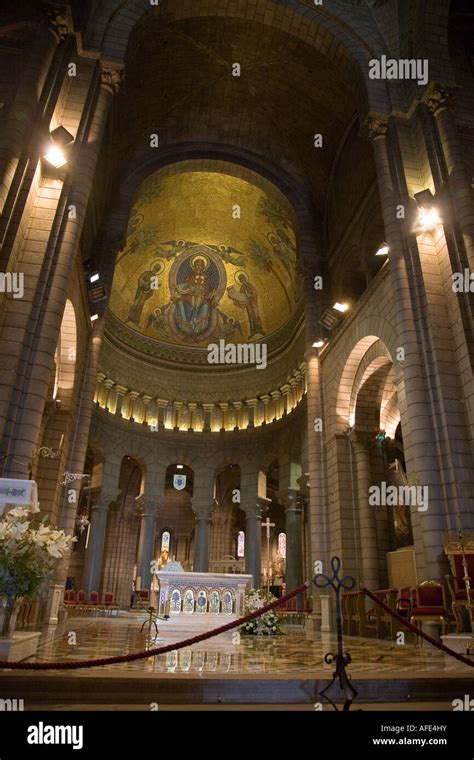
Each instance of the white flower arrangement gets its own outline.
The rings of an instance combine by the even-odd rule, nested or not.
[[[282,634],[281,616],[277,614],[276,610],[274,609],[244,624],[241,628],[242,633],[247,634],[273,636]],[[276,600],[273,595],[262,591],[253,589],[245,596],[244,607],[244,614],[249,614]]]
[[[32,597],[53,569],[56,560],[64,558],[69,554],[72,542],[76,539],[50,526],[43,520],[36,529],[31,527],[31,518],[33,510],[23,507],[15,507],[4,514],[0,521],[0,595],[11,599],[22,596]]]

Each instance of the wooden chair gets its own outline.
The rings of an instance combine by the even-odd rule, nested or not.
[[[369,622],[372,618],[375,624],[377,638],[381,638],[386,636],[393,637],[394,629],[396,625],[396,621],[378,605],[374,603],[373,608],[368,611]],[[378,589],[373,592],[378,598],[393,610],[396,611],[396,603],[398,595],[398,588],[389,588],[387,589]]]
[[[345,600],[345,605],[344,628],[346,635],[357,635],[359,628],[358,622],[357,601],[357,597],[360,592],[358,591],[349,591],[344,594]]]
[[[423,622],[432,622],[441,623],[442,627],[442,634],[446,632],[448,617],[444,588],[441,584],[435,581],[425,581],[415,589],[415,606],[411,608],[410,618],[410,622],[416,626],[421,627]]]
[[[356,593],[355,600],[355,620],[357,631],[357,635],[362,637],[377,636],[377,625],[375,617],[369,617],[369,613],[366,606],[366,595],[361,591]]]
[[[471,605],[474,599],[474,554],[469,554],[465,554],[467,568],[464,567],[462,554],[456,554],[452,556],[452,563],[455,573],[454,575],[445,575],[451,598],[451,606],[455,621],[457,633],[463,631],[462,608],[469,610],[469,603],[466,585],[466,570],[469,579],[471,594]]]

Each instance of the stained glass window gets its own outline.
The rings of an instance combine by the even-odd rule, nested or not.
[[[241,530],[238,534],[237,545],[237,557],[241,558],[245,556],[245,532]]]
[[[169,552],[170,546],[170,534],[168,531],[164,531],[162,535],[161,546],[161,553],[165,550]]]
[[[282,532],[278,536],[278,553],[281,558],[286,559],[286,534]]]

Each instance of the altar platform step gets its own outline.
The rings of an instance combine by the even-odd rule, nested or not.
[[[324,710],[332,709],[317,695],[329,682],[328,677],[315,673],[315,678],[235,676],[229,673],[225,678],[208,674],[198,678],[184,674],[107,671],[33,673],[20,671],[15,673],[4,671],[0,672],[0,690],[4,697],[24,699],[25,709],[77,709],[78,704],[90,709],[149,709],[152,703],[158,705],[158,709],[203,706],[223,708],[227,705],[291,705],[314,709],[314,703],[321,702]],[[415,705],[425,705],[424,709],[430,709],[429,704],[444,704],[446,709],[452,709],[452,700],[462,698],[472,690],[472,677],[444,675],[439,677],[415,675],[411,677],[393,678],[368,676],[354,677],[353,682],[358,692],[357,703],[376,706],[382,704],[415,709]],[[334,688],[333,693],[339,703],[338,689]]]

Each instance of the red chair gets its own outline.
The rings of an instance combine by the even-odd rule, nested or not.
[[[104,609],[109,611],[111,615],[113,610],[118,611],[119,607],[114,602],[114,596],[112,592],[105,592],[103,596],[103,605]]]
[[[64,596],[64,603],[67,605],[75,605],[76,603],[76,591],[73,589],[68,590],[70,591],[65,591]]]
[[[444,589],[442,585],[435,581],[425,581],[415,589],[415,606],[411,608],[410,621],[418,627],[424,622],[430,621],[442,624],[442,633],[446,633],[446,628],[448,617]]]
[[[86,602],[86,593],[84,590],[80,590],[78,593],[77,598],[77,603],[81,605],[84,605]]]
[[[150,589],[143,588],[138,591],[138,595],[137,608],[140,609],[144,607],[150,607]]]
[[[96,591],[92,591],[90,595],[89,604],[89,605],[98,606],[99,604],[99,593]]]

